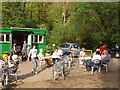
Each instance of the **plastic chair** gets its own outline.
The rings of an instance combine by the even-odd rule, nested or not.
[[[48,63],[44,60],[46,59],[41,59],[43,60],[40,60],[40,67],[44,66],[43,65],[43,63],[46,68],[47,64]]]
[[[95,68],[98,69],[99,73],[101,68],[100,63],[101,61],[99,59],[95,59],[94,61],[93,59],[94,65],[90,68],[93,70],[91,70],[93,75]]]
[[[42,55],[43,49],[40,49],[40,53],[38,54],[38,58],[40,61],[40,66],[42,67],[43,62],[46,67],[47,61],[46,63],[45,58],[43,54]]]
[[[8,73],[7,69],[2,69],[2,75],[1,80],[2,78],[2,84],[3,86],[8,85]]]
[[[108,61],[101,63],[100,69],[101,71],[102,67],[105,67],[107,73],[108,71],[108,67],[109,59]]]
[[[72,57],[69,55],[63,55],[61,59],[62,60],[64,61],[64,67],[67,68],[67,67],[70,68],[71,66],[72,61]]]
[[[8,85],[9,76],[14,76],[16,83],[17,81],[17,74],[16,73],[18,69],[19,63],[19,61],[15,61],[14,64],[14,66],[10,68],[3,69],[2,82],[3,86],[6,85]]]
[[[60,73],[61,73],[63,79],[65,79],[64,68],[64,62],[63,61],[59,61],[54,64],[53,74],[54,82],[56,80],[57,76],[58,71]]]
[[[9,70],[9,74],[8,72],[9,76],[11,75],[15,77],[16,83],[17,81],[17,73],[16,75],[19,65],[20,62],[18,61],[16,61],[14,66],[7,70]]]

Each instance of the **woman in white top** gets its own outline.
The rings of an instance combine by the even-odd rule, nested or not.
[[[29,58],[31,54],[31,59],[33,63],[34,67],[33,65],[32,73],[33,71],[36,75],[37,73],[37,65],[38,67],[37,58],[37,52],[36,45],[33,45],[33,47],[30,51],[29,55],[28,56],[28,60],[29,62]]]
[[[38,59],[40,60],[44,59],[44,55],[42,54],[43,50],[44,49],[40,49],[40,51],[38,55]]]
[[[55,65],[55,61],[61,59],[61,57],[63,53],[63,51],[59,48],[57,48],[53,53],[51,57],[52,57],[52,60]]]
[[[58,48],[53,52],[52,56],[55,56],[59,58],[63,53],[64,52],[60,49]]]

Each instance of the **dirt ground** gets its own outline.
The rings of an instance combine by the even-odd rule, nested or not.
[[[31,61],[29,62],[21,62],[17,75],[18,75],[18,80],[17,84],[16,82],[8,83],[10,84],[6,87],[9,88],[118,88],[118,71],[120,71],[118,68],[118,67],[120,64],[118,64],[120,61],[120,59],[113,58],[109,63],[109,72],[106,72],[104,69],[100,72],[96,72],[92,75],[90,72],[86,72],[85,73],[84,68],[80,68],[78,65],[78,59],[76,58],[73,63],[73,66],[69,69],[67,71],[65,80],[63,80],[60,76],[54,83],[53,78],[53,72],[52,74],[53,67],[47,68],[45,68],[41,69],[39,65],[38,68],[38,74],[35,74],[31,73],[32,66],[33,66]]]

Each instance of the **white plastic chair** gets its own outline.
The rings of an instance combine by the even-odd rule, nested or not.
[[[92,71],[91,69],[93,75],[95,68],[97,68],[100,73],[101,67],[100,61],[101,62],[99,59],[95,59],[94,61],[93,59],[94,64],[95,65],[91,67]]]
[[[3,69],[2,72],[2,84],[3,86],[8,85],[8,73],[7,69]]]
[[[18,61],[16,61],[14,66],[9,69],[7,70],[9,70],[9,74],[7,75],[11,76],[10,75],[15,77],[16,83],[17,81],[17,73],[16,75],[19,65],[20,62]]]
[[[40,67],[42,67],[43,63],[46,68],[47,62],[45,60],[45,58],[43,54],[42,55],[43,49],[40,49],[40,53],[38,54],[38,58],[40,61]]]
[[[71,54],[68,56],[69,60],[69,68],[70,68],[73,61],[72,55]]]
[[[100,69],[101,71],[102,67],[105,67],[106,72],[108,72],[108,66],[109,60],[101,64]]]
[[[66,67],[70,68],[71,67],[72,59],[72,58],[67,55],[65,55],[64,57],[63,55],[63,59],[65,68],[68,68]]]
[[[8,85],[8,81],[10,76],[14,76],[15,81],[17,82],[17,73],[16,75],[19,65],[20,62],[19,61],[15,61],[14,64],[14,66],[10,68],[3,69],[3,73],[2,78],[3,79],[2,84],[4,85]]]
[[[57,62],[56,60],[56,64],[55,62],[53,72],[53,76],[54,82],[56,80],[57,76],[58,71],[60,73],[61,73],[63,79],[65,79],[64,68],[64,62],[63,61],[59,61]]]
[[[40,60],[40,66],[41,68],[44,64],[45,68],[47,65],[47,61],[46,63],[45,59],[41,59],[43,60]]]

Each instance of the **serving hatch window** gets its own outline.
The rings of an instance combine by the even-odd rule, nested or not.
[[[34,34],[33,37],[33,43],[44,43],[44,39],[43,41],[44,38],[44,35],[36,34]]]
[[[6,41],[9,42],[10,38],[9,39],[9,34],[6,34]]]
[[[10,34],[6,33],[0,33],[0,42],[9,42],[10,40]]]

